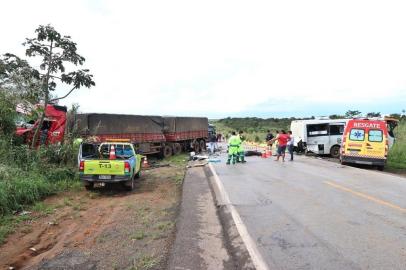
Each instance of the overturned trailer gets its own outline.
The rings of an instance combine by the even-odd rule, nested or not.
[[[75,120],[79,134],[83,137],[87,138],[91,137],[100,142],[112,139],[124,139],[132,142],[139,153],[146,154],[154,154],[158,153],[165,157],[180,153],[183,150],[188,150],[193,149],[198,152],[205,148],[206,142],[208,135],[208,118],[184,117],[171,117],[113,114],[100,114],[92,113],[90,114],[77,114]]]

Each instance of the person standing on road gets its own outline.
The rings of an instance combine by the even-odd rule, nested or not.
[[[269,145],[269,148],[272,149],[272,143],[269,142],[274,138],[274,137],[270,130],[267,130],[266,141],[267,145]]]
[[[287,144],[288,141],[290,137],[286,133],[284,130],[280,130],[282,131],[277,135],[277,137],[271,140],[271,142],[278,141],[277,156],[276,160],[274,161],[279,161],[279,159],[282,155],[282,160],[284,163],[285,159],[285,155]]]
[[[217,147],[216,146],[216,142],[217,140],[216,135],[212,134],[211,133],[209,140],[209,144],[210,154],[214,154]]]
[[[292,131],[288,131],[289,139],[287,143],[288,152],[289,152],[291,157],[290,160],[291,161],[293,161],[293,157],[294,141],[294,137],[292,135]]]
[[[236,132],[233,131],[228,141],[228,159],[226,164],[229,165],[232,163],[233,164],[237,163],[236,162],[240,140],[239,136],[236,135]]]
[[[246,163],[245,158],[245,153],[243,143],[245,140],[245,138],[243,134],[243,131],[240,131],[238,136],[240,140],[239,143],[237,158],[237,162]]]

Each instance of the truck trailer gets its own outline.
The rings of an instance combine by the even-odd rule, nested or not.
[[[205,148],[208,135],[208,119],[201,117],[184,117],[131,115],[113,114],[101,114],[92,113],[88,114],[77,114],[75,121],[79,134],[85,138],[93,138],[99,142],[103,142],[109,139],[124,139],[133,143],[137,152],[144,155],[151,154],[159,154],[163,157],[167,157],[188,150],[192,150],[199,152]]]

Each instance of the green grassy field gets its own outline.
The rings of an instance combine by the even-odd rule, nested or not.
[[[278,120],[272,119],[246,118],[228,118],[224,119],[216,120],[209,121],[215,125],[217,133],[220,133],[224,136],[230,135],[232,131],[237,131],[241,130],[244,131],[247,141],[254,142],[265,142],[267,130],[271,130],[272,134],[276,135],[276,130],[289,130],[290,124],[291,119],[282,119]]]
[[[387,163],[388,168],[395,169],[401,169],[406,170],[406,121],[404,120],[399,123],[399,125],[395,130],[396,141],[392,148],[390,149],[388,157],[388,165]]]

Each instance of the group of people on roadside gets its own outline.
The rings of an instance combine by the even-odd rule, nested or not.
[[[290,155],[290,161],[293,161],[293,156],[294,138],[291,131],[285,132],[284,130],[278,131],[275,132],[277,133],[276,137],[273,136],[270,130],[268,130],[268,133],[266,137],[266,140],[269,146],[272,147],[273,143],[277,142],[277,156],[275,160],[275,161],[279,161],[279,160],[281,156],[284,163],[285,159],[285,155],[287,149]]]
[[[290,156],[290,161],[293,161],[293,156],[294,138],[291,131],[285,132],[284,130],[276,131],[277,135],[276,134],[275,138],[269,129],[266,138],[267,144],[272,148],[273,143],[277,142],[277,156],[275,161],[279,161],[282,156],[283,163],[285,160],[285,153],[287,149]],[[245,138],[241,130],[238,134],[234,131],[233,131],[228,141],[228,154],[227,165],[238,163],[246,163],[245,157],[245,153],[243,145]]]

